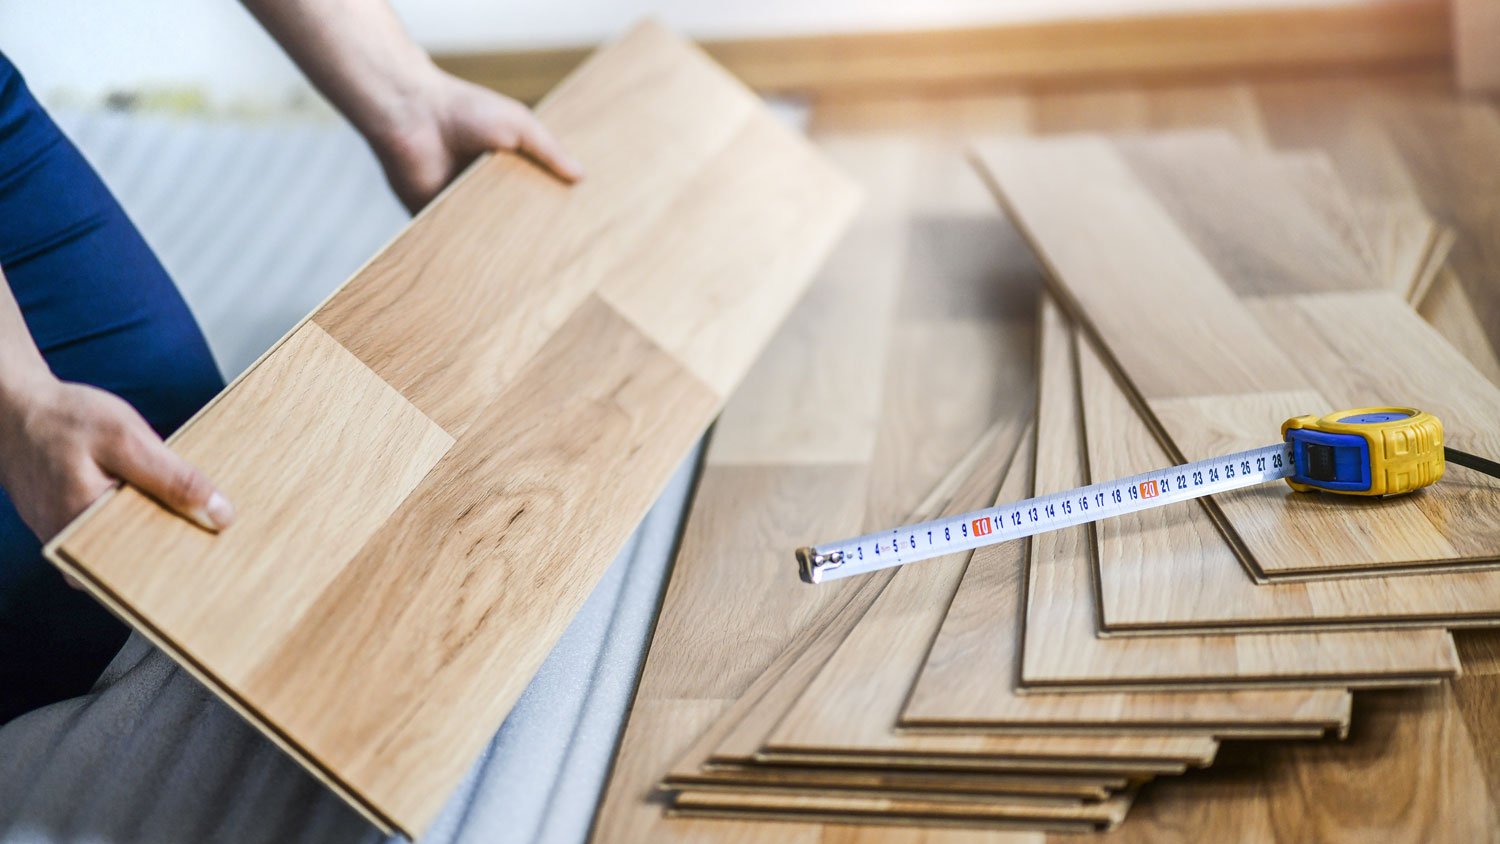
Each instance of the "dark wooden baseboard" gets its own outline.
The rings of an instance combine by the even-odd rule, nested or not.
[[[1004,86],[1023,87],[1128,80],[1143,81],[1226,75],[1382,67],[1441,66],[1451,61],[1450,9],[1446,0],[1392,0],[1386,2],[1317,7],[1127,17],[914,32],[826,35],[705,41],[703,48],[754,88],[767,93],[824,94],[873,94]],[[451,71],[527,101],[538,99],[593,48],[586,47],[438,55],[439,63]]]

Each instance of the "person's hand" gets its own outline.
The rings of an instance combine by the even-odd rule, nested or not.
[[[525,105],[486,88],[452,76],[432,66],[423,74],[421,83],[403,97],[390,125],[370,134],[369,139],[397,196],[414,213],[427,204],[476,157],[489,150],[523,153],[565,181],[572,182],[582,177],[583,170]]]
[[[234,508],[200,471],[167,448],[149,425],[129,404],[105,390],[46,378],[25,392],[23,399],[10,401],[0,414],[0,484],[7,490],[23,521],[44,541],[52,537],[117,481],[125,481],[209,531],[219,531],[234,521]]]

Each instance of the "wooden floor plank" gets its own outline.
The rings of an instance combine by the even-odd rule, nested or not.
[[[1115,634],[1318,627],[1387,627],[1399,625],[1443,625],[1500,622],[1500,573],[1486,571],[1257,585],[1249,580],[1238,560],[1222,545],[1221,536],[1205,508],[1192,504],[1164,508],[1153,515],[1133,515],[1095,525],[1098,548],[1095,565],[1100,589],[1102,625]],[[1084,392],[1085,425],[1088,431],[1090,471],[1095,479],[1119,477],[1169,464],[1170,459],[1122,389],[1090,389]],[[1088,344],[1080,345],[1083,377],[1101,382],[1112,378]],[[1143,553],[1149,541],[1154,547],[1190,549],[1177,554]],[[1228,496],[1263,494],[1254,489],[1234,492]],[[1152,539],[1166,530],[1172,538]]]
[[[1217,687],[1336,684],[1341,686],[1400,685],[1453,676],[1460,667],[1449,636],[1443,630],[1328,632],[1104,638],[1098,636],[1098,597],[1086,527],[1044,533],[1033,540],[1025,618],[1021,684],[1028,688],[1103,687],[1108,688]],[[1037,467],[1038,490],[1059,490],[1083,485],[1094,470],[1102,477],[1119,477],[1105,452],[1130,446],[1089,425],[1091,447],[1085,451],[1082,405],[1101,393],[1119,389],[1097,356],[1070,343],[1071,329],[1059,320],[1049,325],[1061,336],[1043,344],[1040,410]],[[1208,550],[1233,558],[1221,536],[1177,531],[1178,518],[1196,503],[1188,502],[1098,523],[1122,542],[1101,546],[1111,563],[1115,552],[1140,556],[1197,556]],[[1113,407],[1130,412],[1121,395]],[[962,659],[957,649],[947,659]]]
[[[898,479],[939,481],[948,467],[895,466],[896,462],[929,458],[890,432],[910,429],[884,425],[886,354],[911,238],[911,189],[921,147],[905,140],[824,138],[821,143],[858,179],[872,199],[850,235],[777,338],[773,352],[756,366],[720,421],[724,442],[714,441],[663,604],[642,678],[592,836],[598,841],[817,840],[821,828],[811,824],[774,824],[765,829],[733,823],[667,818],[655,788],[677,759],[743,697],[779,656],[824,625],[850,597],[859,582],[814,589],[797,584],[788,550],[815,536],[857,532],[871,507],[887,512],[901,503],[874,501],[873,489],[892,491]],[[868,316],[859,355],[849,356],[844,336],[826,327],[849,308]],[[875,454],[892,450],[879,480],[870,474]],[[910,508],[920,502],[921,488],[899,490]],[[746,470],[760,474],[759,486],[746,488]],[[855,392],[840,387],[845,376],[865,388]],[[859,251],[878,246],[873,262]],[[948,444],[955,453],[969,444]]]
[[[1207,840],[1291,842],[1317,841],[1490,842],[1500,839],[1495,808],[1477,754],[1490,752],[1469,733],[1456,705],[1448,684],[1427,689],[1360,693],[1357,699],[1353,730],[1348,740],[1239,747],[1211,770],[1147,786],[1128,822],[1103,842],[1193,842]]]
[[[996,142],[982,156],[1001,198],[1046,261],[1058,285],[1128,378],[1173,447],[1175,459],[1193,459],[1233,449],[1250,431],[1274,430],[1286,416],[1341,406],[1323,396],[1331,385],[1341,394],[1397,392],[1410,403],[1467,408],[1475,401],[1469,390],[1444,379],[1424,383],[1414,394],[1406,384],[1386,384],[1349,366],[1313,371],[1296,368],[1229,289],[1228,276],[1251,277],[1246,267],[1270,265],[1241,258],[1208,260],[1181,230],[1191,215],[1199,232],[1230,232],[1230,227],[1200,220],[1237,201],[1221,180],[1161,176],[1162,172],[1202,173],[1202,169],[1181,163],[1188,152],[1231,165],[1249,157],[1229,158],[1223,142],[1199,143],[1190,136],[1173,136],[1158,150],[1153,141],[1133,140],[1120,147],[1088,137],[1042,142]],[[1359,529],[1338,532],[1354,541],[1303,542],[1305,534],[1325,535],[1319,502],[1304,499],[1268,510],[1265,500],[1231,496],[1216,504],[1253,573],[1262,578],[1330,576],[1384,570],[1493,565],[1500,550],[1500,522],[1482,512],[1476,522],[1463,510],[1472,530],[1452,535],[1438,531],[1431,520],[1457,518],[1464,492],[1439,486],[1420,497],[1388,500],[1375,507],[1340,507],[1341,524],[1358,519]],[[1478,437],[1483,429],[1462,415],[1449,418],[1450,437],[1457,441]],[[1268,243],[1240,236],[1236,253],[1274,251]],[[1159,204],[1168,184],[1174,194],[1194,193],[1195,200],[1173,199],[1174,214]],[[1397,317],[1414,338],[1423,338],[1415,314],[1402,311]],[[1481,405],[1500,396],[1491,384],[1476,386]],[[1091,213],[1073,214],[1059,196],[1075,197]],[[1155,192],[1142,182],[1141,170],[1157,171]],[[1243,290],[1264,293],[1257,282],[1246,281]],[[1443,345],[1429,334],[1435,360]],[[1137,329],[1147,323],[1155,327],[1149,336]],[[1334,333],[1333,326],[1320,325],[1318,333]],[[1380,537],[1380,542],[1357,541],[1361,536]]]
[[[684,791],[678,795],[672,811],[680,813],[691,812],[753,819],[770,815],[786,820],[806,817],[827,822],[848,821],[880,821],[891,823],[957,826],[967,828],[995,827],[1032,829],[1059,824],[1071,826],[1077,824],[1089,830],[1107,829],[1118,825],[1128,810],[1132,796],[1120,795],[1101,802],[1066,805],[1050,805],[1014,798],[1004,801],[921,800],[847,796],[724,793],[707,791]]]
[[[539,107],[539,115],[586,164],[591,177],[569,189],[520,156],[492,155],[480,160],[351,280],[172,440],[223,487],[240,511],[241,523],[212,538],[126,488],[102,501],[49,546],[51,556],[376,822],[414,837],[435,817],[606,567],[765,343],[853,212],[858,190],[695,47],[648,23],[591,58]]]
[[[1054,694],[1022,688],[1022,633],[1030,633],[1027,650],[1042,653],[1049,664],[1090,646],[1078,642],[1080,629],[1093,638],[1092,595],[1077,605],[1082,617],[1073,619],[1050,615],[1052,625],[1028,631],[1026,543],[1012,542],[981,549],[948,591],[952,600],[901,719],[908,726],[944,725],[966,731],[997,727],[1041,729],[1068,727],[1115,733],[1152,728],[1208,731],[1216,735],[1243,734],[1252,728],[1287,730],[1295,725],[1342,731],[1348,711],[1347,693],[1341,688],[1264,691]],[[1042,314],[1042,392],[1038,425],[1051,429],[1078,422],[1066,406],[1077,402],[1071,363],[1071,330],[1055,306],[1048,305]],[[1060,546],[1039,554],[1034,565],[1041,570],[1063,565],[1062,556],[1086,554],[1085,547]],[[1066,545],[1083,538],[1081,530],[1052,533]],[[1149,655],[1149,649],[1125,654],[1133,659]],[[1108,642],[1105,649],[1116,654],[1122,645]],[[1061,458],[1053,443],[1047,442],[1048,454]],[[1077,437],[1061,437],[1076,448]],[[1052,482],[1063,485],[1067,478],[1053,476]],[[1184,648],[1170,654],[1181,660]],[[1046,574],[1032,572],[1032,582]],[[1081,584],[1087,594],[1094,587]]]
[[[763,742],[765,758],[790,761],[843,760],[846,765],[874,755],[886,760],[911,756],[910,764],[928,766],[961,764],[978,766],[991,756],[1007,766],[1020,759],[1048,760],[1062,770],[1087,770],[1091,759],[1130,761],[1153,757],[1205,762],[1213,744],[1203,735],[1079,736],[1038,734],[992,735],[973,733],[911,733],[897,730],[902,708],[965,567],[962,555],[897,570],[866,612],[845,636]],[[1006,500],[1022,497],[1029,460],[1017,460],[999,491]]]
[[[1388,96],[1377,105],[1380,124],[1397,147],[1416,184],[1417,194],[1436,219],[1457,234],[1448,261],[1460,280],[1493,349],[1500,350],[1500,290],[1493,281],[1500,268],[1496,204],[1500,191],[1500,179],[1491,163],[1500,155],[1500,113],[1487,101],[1459,101],[1442,97],[1406,97]]]

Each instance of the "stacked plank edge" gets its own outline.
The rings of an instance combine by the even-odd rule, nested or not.
[[[1488,257],[1470,252],[1488,217],[1469,210],[1438,222],[1415,194],[1451,177],[1440,162],[1415,179],[1388,166],[1411,125],[1349,122],[1361,155],[1336,158],[1315,150],[1270,153],[1258,122],[1236,135],[1195,129],[1151,135],[1034,138],[1039,110],[1001,96],[957,116],[958,133],[1005,136],[973,144],[968,182],[960,172],[961,142],[940,131],[821,133],[820,143],[873,200],[721,419],[594,832],[593,841],[981,842],[1105,830],[1127,840],[1358,840],[1362,834],[1428,841],[1494,840],[1499,759],[1479,743],[1498,729],[1491,711],[1500,651],[1485,632],[1451,632],[1496,624],[1500,598],[1500,484],[1460,469],[1421,495],[1362,508],[1270,485],[810,588],[797,583],[788,550],[804,543],[972,509],[1270,442],[1286,416],[1371,404],[1412,403],[1444,418],[1452,445],[1498,455],[1495,331],[1478,316],[1498,297],[1465,285],[1456,267],[1479,277]],[[1500,125],[1491,114],[1440,127],[1475,149],[1474,134],[1500,154]],[[860,353],[816,326],[858,324]],[[733,483],[751,465],[787,483]],[[982,179],[1007,213],[998,215],[973,188]]]

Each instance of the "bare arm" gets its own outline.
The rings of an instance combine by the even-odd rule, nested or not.
[[[225,528],[235,517],[231,505],[200,472],[168,449],[142,417],[123,400],[103,390],[57,380],[33,342],[8,283],[0,271],[0,481],[26,524],[43,540],[50,538],[118,480],[125,480],[210,531]]]
[[[581,177],[582,169],[522,103],[443,73],[410,38],[385,0],[242,0],[246,7],[281,45],[314,84],[370,142],[398,196],[414,211],[427,203],[472,160],[486,150],[510,150],[526,154],[568,182]]]

